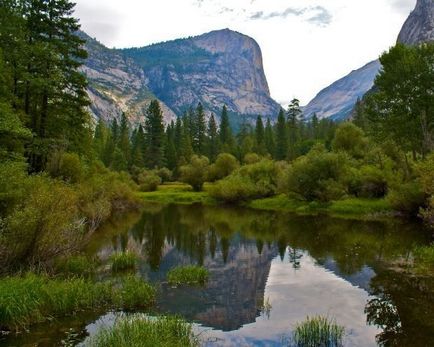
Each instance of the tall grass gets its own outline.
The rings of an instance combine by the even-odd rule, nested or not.
[[[20,330],[31,324],[41,322],[51,317],[58,317],[73,314],[79,311],[105,307],[122,308],[131,308],[136,305],[142,307],[151,305],[155,298],[155,289],[145,282],[136,279],[126,278],[119,284],[108,282],[95,283],[83,278],[53,279],[40,275],[28,274],[22,277],[8,277],[0,280],[0,327],[11,330]]]
[[[114,254],[110,257],[111,269],[114,272],[118,272],[130,270],[134,270],[136,266],[136,262],[138,258],[137,255],[129,251],[125,251],[127,252],[116,253]]]
[[[155,318],[142,315],[136,315],[128,317],[119,317],[112,328],[102,328],[94,337],[89,339],[85,344],[86,347],[149,347],[194,347],[199,346],[198,340],[193,333],[192,329],[192,325],[177,317],[159,317]]]
[[[294,346],[301,347],[339,347],[343,346],[343,339],[345,331],[344,327],[338,325],[334,320],[330,320],[326,317],[320,316],[309,318],[308,316],[307,319],[301,323],[297,325],[293,335]]]
[[[424,273],[434,273],[434,243],[433,245],[427,246],[423,246],[415,248],[413,252],[414,253],[415,263],[415,267],[416,271]]]
[[[181,266],[173,268],[168,272],[167,277],[169,284],[174,285],[186,284],[189,285],[202,285],[206,283],[209,277],[209,271],[205,267],[193,265],[189,265],[187,266]]]
[[[73,256],[62,259],[56,262],[55,267],[56,273],[71,277],[72,276],[83,277],[87,277],[93,275],[97,265],[96,261],[85,256],[78,255],[80,256]]]

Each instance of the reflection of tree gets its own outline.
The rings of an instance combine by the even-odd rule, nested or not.
[[[432,318],[434,310],[434,279],[429,277],[416,277],[407,273],[396,271],[379,269],[376,277],[372,279],[371,284],[375,297],[368,302],[365,308],[368,323],[384,329],[377,337],[378,343],[385,346],[430,346],[434,338],[434,322]]]
[[[290,248],[289,251],[289,262],[292,263],[293,268],[297,270],[298,269],[300,269],[301,265],[300,260],[302,257],[301,251],[294,248]]]
[[[389,346],[400,346],[399,341],[403,334],[400,317],[397,309],[389,295],[383,294],[382,296],[369,300],[365,308],[365,312],[367,315],[367,320],[368,324],[376,326],[384,330],[376,337],[377,341],[380,345]]]

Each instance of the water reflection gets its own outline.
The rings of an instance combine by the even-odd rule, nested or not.
[[[198,324],[207,345],[214,346],[252,345],[259,346],[281,346],[296,324],[308,315],[322,314],[336,317],[337,321],[347,327],[346,341],[348,346],[374,346],[378,343],[393,346],[428,346],[434,339],[434,285],[433,278],[416,278],[396,265],[410,258],[412,246],[429,243],[429,236],[418,225],[396,221],[382,222],[365,222],[333,219],[325,217],[306,217],[236,208],[192,206],[161,206],[151,203],[142,213],[116,218],[95,236],[87,250],[90,255],[96,255],[104,262],[112,253],[129,249],[140,255],[139,275],[160,285],[157,311],[161,313],[177,313]],[[45,333],[43,346],[57,345],[69,327],[81,326],[80,337],[96,329],[82,329],[89,322],[89,318],[77,316],[74,324],[67,320],[58,321],[56,326],[61,326],[63,335],[50,333],[53,323],[33,328],[32,333],[22,337],[0,341],[0,345],[23,345],[42,340],[41,336]],[[204,265],[210,270],[210,280],[205,288],[171,287],[165,282],[166,274],[173,266],[192,263]],[[107,271],[100,276],[111,275]]]

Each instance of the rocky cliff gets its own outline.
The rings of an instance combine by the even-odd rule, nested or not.
[[[167,104],[171,109],[180,114],[191,106],[196,106],[199,101],[209,110],[218,114],[225,103],[230,112],[240,115],[253,115],[276,116],[280,106],[270,97],[269,90],[262,63],[262,54],[259,46],[251,37],[226,29],[212,32],[199,36],[156,44],[147,47],[126,49],[121,51],[125,56],[132,59],[143,68],[144,73],[149,81],[148,85],[158,98]]]
[[[311,117],[314,112],[320,118],[328,118],[336,120],[340,120],[349,118],[356,102],[358,98],[360,98],[372,88],[375,78],[381,67],[380,61],[376,60],[342,78],[336,82],[319,92],[315,98],[304,107],[304,112],[307,118]],[[434,41],[434,0],[418,0],[416,6],[404,24],[402,29],[398,37],[398,42],[414,45],[423,42]]]
[[[107,48],[94,39],[90,38],[86,33],[79,32],[80,37],[86,41],[85,47],[88,52],[88,57],[81,69],[88,78],[88,94],[91,101],[90,111],[96,120],[100,118],[106,121],[110,121],[115,118],[119,119],[123,111],[126,113],[131,122],[136,123],[143,120],[146,108],[149,104],[151,100],[156,98],[147,85],[148,82],[141,67],[137,66],[134,61],[124,56],[118,52]],[[167,122],[175,118],[175,113],[163,103],[161,103],[164,117]]]
[[[404,24],[398,37],[398,41],[405,44],[412,45],[417,44],[422,42],[426,42],[434,40],[434,0],[418,0],[415,8],[410,15]]]

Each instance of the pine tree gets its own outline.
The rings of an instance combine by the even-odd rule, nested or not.
[[[214,115],[212,114],[210,118],[208,124],[207,135],[207,143],[208,141],[207,150],[207,155],[211,162],[214,162],[218,154],[219,146],[219,142],[217,126]]]
[[[122,113],[120,126],[119,131],[119,138],[118,145],[124,158],[124,162],[130,163],[131,159],[131,147],[129,133],[129,125],[125,113]]]
[[[139,125],[139,126],[132,137],[132,141],[131,162],[131,166],[135,166],[136,167],[141,168],[145,166],[144,158],[145,152],[145,136],[142,125]]]
[[[275,151],[275,142],[273,128],[271,124],[271,122],[269,118],[267,118],[267,122],[266,124],[264,138],[265,142],[265,146],[268,153],[274,157]]]
[[[276,140],[275,159],[278,160],[284,160],[287,158],[288,152],[288,134],[285,116],[283,109],[281,109],[278,116],[276,127]]]
[[[258,116],[256,121],[255,134],[255,152],[261,155],[264,155],[266,151],[265,144],[265,132],[264,127],[261,116]]]
[[[220,139],[221,151],[224,152],[233,152],[234,142],[232,131],[230,125],[228,113],[226,105],[224,105],[222,111],[221,118],[219,135]]]
[[[146,112],[146,122],[145,126],[146,140],[146,154],[145,161],[148,168],[164,167],[164,128],[162,112],[158,100],[152,100]]]
[[[192,123],[194,123],[193,131],[192,136],[192,143],[195,153],[202,155],[205,153],[206,123],[205,119],[205,115],[203,107],[201,103],[199,103],[193,116]]]

